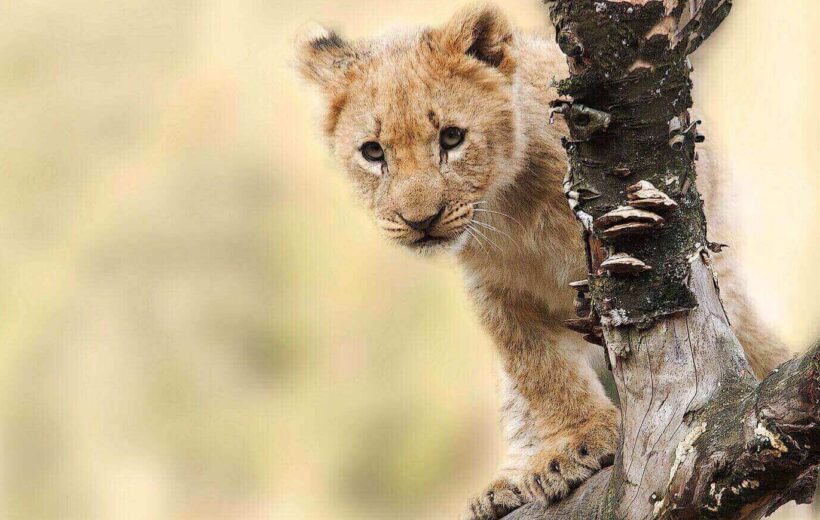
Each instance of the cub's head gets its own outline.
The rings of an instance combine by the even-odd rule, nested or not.
[[[466,244],[475,210],[515,176],[520,153],[516,134],[518,126],[513,101],[513,81],[516,64],[513,54],[513,30],[503,15],[492,7],[481,7],[464,10],[442,27],[371,41],[347,42],[335,33],[318,28],[298,40],[298,66],[303,76],[322,90],[327,106],[324,129],[337,159],[341,161],[366,205],[373,211],[380,229],[395,241],[423,252]]]

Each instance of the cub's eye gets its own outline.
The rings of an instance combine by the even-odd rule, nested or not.
[[[441,131],[440,138],[440,145],[445,150],[450,150],[460,145],[464,141],[465,130],[455,127],[447,127]]]
[[[384,160],[384,152],[382,148],[379,143],[375,142],[367,142],[362,146],[361,150],[362,154],[366,160],[373,162],[380,162]]]

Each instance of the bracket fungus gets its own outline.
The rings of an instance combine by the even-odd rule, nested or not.
[[[564,324],[568,329],[578,333],[583,334],[583,339],[588,342],[600,346],[604,346],[604,339],[603,330],[598,319],[593,315],[588,316],[590,317],[585,318],[564,320]]]
[[[576,332],[584,334],[592,334],[598,325],[598,321],[590,317],[582,318],[564,320],[564,325],[569,329]]]
[[[584,335],[583,339],[589,343],[594,344],[600,346],[605,346],[603,331],[601,327],[596,327],[592,333]],[[609,366],[609,360],[607,357],[607,363]],[[609,368],[611,371],[611,366]]]
[[[665,219],[656,213],[633,207],[627,206],[620,206],[598,218],[594,222],[598,235],[604,238],[616,238],[627,235],[641,234],[646,232],[663,226]]]
[[[564,179],[563,184],[564,192],[570,209],[575,213],[578,220],[587,232],[591,232],[592,228],[593,220],[592,216],[582,210],[580,202],[581,200],[581,193],[575,189],[577,185],[572,182],[572,178],[569,169]]]
[[[639,273],[651,270],[653,268],[644,262],[625,253],[615,253],[601,263],[601,268],[610,274],[632,274]]]
[[[678,203],[676,202],[663,192],[659,190],[650,182],[643,180],[635,184],[628,187],[627,190],[628,205],[634,208],[642,209],[657,212],[664,212],[673,211],[678,208]]]
[[[577,291],[577,295],[574,304],[576,315],[579,319],[571,319],[564,322],[565,326],[572,331],[583,334],[583,338],[588,342],[596,345],[603,346],[604,342],[603,331],[597,314],[593,312],[592,301],[588,294],[591,289],[588,279],[569,283],[569,287]]]
[[[589,280],[581,280],[569,284],[569,287],[577,291],[576,297],[574,301],[574,308],[576,315],[580,318],[584,318],[590,316],[592,309],[592,302],[591,298],[588,294],[590,291]]]
[[[580,295],[575,298],[574,303],[574,309],[576,314],[580,319],[589,315],[592,309],[592,303],[591,299],[583,295]]]
[[[691,140],[694,143],[700,143],[705,140],[705,136],[699,133],[697,129],[698,125],[702,123],[701,119],[693,121],[686,126],[688,119],[675,116],[668,122],[669,132],[669,146],[676,151],[680,151],[684,149],[687,139]]]
[[[579,201],[577,202],[596,199],[601,196],[600,192],[584,184],[577,183],[568,187],[570,189],[564,193],[569,200]]]

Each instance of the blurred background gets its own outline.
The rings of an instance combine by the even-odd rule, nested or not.
[[[501,453],[495,406],[493,349],[471,312],[452,262],[417,258],[381,241],[325,150],[318,130],[319,104],[290,70],[291,41],[299,26],[313,18],[354,37],[373,36],[396,26],[442,23],[459,4],[428,0],[304,0],[297,2],[250,0],[32,0],[3,3],[0,33],[0,517],[14,519],[451,518],[491,476]],[[819,334],[820,157],[817,55],[820,5],[814,0],[790,0],[788,10],[762,0],[745,0],[695,58],[698,105],[707,122],[708,139],[719,147],[735,178],[735,210],[745,225],[737,237],[715,237],[743,249],[750,290],[770,321],[799,349]],[[548,23],[538,0],[498,0],[519,26],[536,29]],[[820,518],[810,507],[789,507],[777,519]]]

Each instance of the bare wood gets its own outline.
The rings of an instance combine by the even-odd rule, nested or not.
[[[740,400],[727,397],[725,406],[716,408],[714,420],[693,444],[693,448],[678,466],[668,496],[678,495],[675,501],[662,505],[657,518],[760,518],[791,500],[809,504],[816,485],[817,465],[820,461],[820,434],[817,427],[820,408],[820,343],[809,353],[784,365]],[[611,466],[598,473],[565,499],[555,505],[531,504],[507,516],[512,520],[583,519],[606,519],[615,517],[610,506],[610,485],[617,489],[620,478]],[[638,501],[632,503],[642,510],[616,518],[652,518],[655,512],[654,502],[650,516]],[[646,481],[656,477],[669,477],[661,471],[644,466]],[[651,419],[643,431],[657,431],[657,419]],[[673,448],[687,448],[687,443],[679,443]],[[660,444],[655,448],[664,453],[666,448]]]
[[[730,12],[730,0],[557,0],[550,6],[559,44],[567,55],[572,75],[558,89],[572,99],[555,101],[554,112],[566,118],[571,138],[565,143],[572,167],[564,184],[573,210],[584,225],[590,271],[584,298],[592,298],[592,314],[569,324],[583,333],[596,327],[594,320],[599,319],[621,402],[623,439],[614,466],[595,475],[564,500],[551,506],[531,504],[508,516],[516,520],[542,519],[761,518],[790,500],[810,501],[820,461],[820,344],[801,358],[785,364],[758,384],[729,323],[710,264],[702,205],[694,183],[695,144],[703,140],[689,116],[691,82],[686,56],[697,48]],[[578,197],[581,189],[596,193],[594,198]]]

